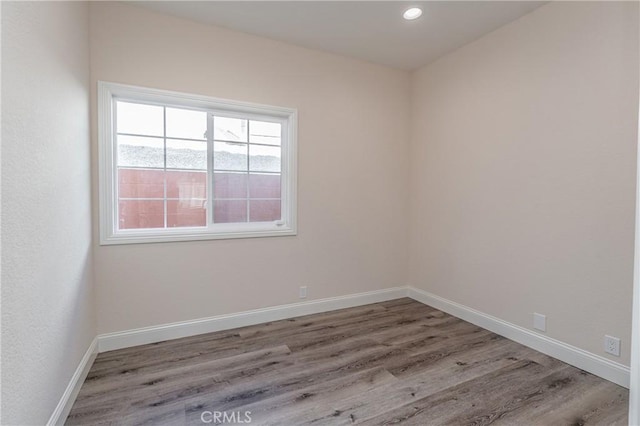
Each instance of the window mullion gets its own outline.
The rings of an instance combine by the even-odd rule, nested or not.
[[[168,193],[167,188],[167,136],[166,113],[166,107],[163,107],[163,149],[164,155],[163,162],[164,194],[164,228],[167,228],[168,222],[167,217],[168,213],[167,198]]]
[[[251,136],[250,127],[250,120],[247,120],[247,162],[246,185],[246,193],[247,199],[246,204],[247,218],[247,222],[251,222],[250,213],[250,203],[251,205],[250,196],[251,198],[250,189],[250,183],[249,185],[250,177],[250,134]]]
[[[207,140],[207,163],[208,167],[207,174],[207,215],[206,213],[207,221],[207,227],[210,228],[215,223],[214,210],[214,186],[215,182],[214,163],[214,148],[213,143],[214,121],[214,116],[212,113],[208,113],[207,118],[207,130],[206,134]]]

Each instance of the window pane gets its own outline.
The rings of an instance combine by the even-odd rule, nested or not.
[[[214,139],[217,140],[243,142],[247,142],[247,120],[215,116],[213,121],[214,129]]]
[[[164,201],[134,200],[119,200],[119,229],[161,228],[164,227]]]
[[[247,200],[214,200],[214,223],[226,223],[247,222]]]
[[[250,143],[257,143],[275,145],[281,145],[281,123],[275,123],[259,121],[254,121],[252,120],[249,127],[250,131]]]
[[[250,174],[249,179],[249,189],[251,198],[280,198],[281,190],[281,176],[274,174]]]
[[[250,145],[249,149],[250,155],[250,170],[254,171],[277,172],[281,171],[281,147],[275,147],[256,145]]]
[[[206,141],[201,142],[193,141],[177,140],[167,139],[167,168],[190,169],[207,170],[207,145]]]
[[[167,227],[183,227],[206,226],[206,215],[205,200],[198,200],[193,199],[189,200],[167,200]]]
[[[207,122],[207,112],[173,108],[166,108],[167,137],[206,140]]]
[[[206,199],[207,195],[207,188],[206,184],[207,178],[207,172],[172,171],[166,171],[167,187],[167,198],[178,198],[182,200],[199,199]]]
[[[164,170],[132,169],[120,168],[118,171],[118,180],[119,184],[118,191],[119,198],[164,198]]]
[[[247,144],[238,144],[219,142],[214,142],[214,169],[219,170],[224,170],[247,171]]]
[[[140,104],[118,101],[116,106],[117,112],[117,133],[126,133],[150,136],[164,136],[164,116],[163,107],[159,106]]]
[[[281,204],[280,200],[250,200],[250,222],[259,222],[281,220]]]
[[[117,136],[118,152],[117,166],[157,168],[164,168],[164,140],[160,138],[129,136]]]
[[[216,172],[214,175],[214,198],[247,198],[247,173],[236,173]]]

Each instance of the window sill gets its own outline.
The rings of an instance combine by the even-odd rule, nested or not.
[[[156,230],[148,230],[148,232],[137,230],[132,232],[124,231],[108,236],[101,236],[100,241],[100,246],[111,245],[138,244],[153,243],[178,242],[233,239],[246,238],[278,237],[279,236],[293,236],[297,235],[296,229],[284,226],[273,227],[257,229],[239,229],[235,227],[222,231],[212,231],[207,229],[187,228],[163,230],[161,234]]]

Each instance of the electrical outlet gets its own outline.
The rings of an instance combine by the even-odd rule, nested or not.
[[[615,356],[620,356],[620,339],[618,338],[607,335],[605,335],[604,342],[604,348],[605,352]]]
[[[546,332],[546,316],[542,314],[537,313],[533,313],[533,328],[534,328],[541,331]]]
[[[301,286],[299,289],[299,298],[303,299],[307,297],[307,286]]]

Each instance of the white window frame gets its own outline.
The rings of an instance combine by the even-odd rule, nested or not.
[[[297,109],[263,105],[164,90],[141,87],[98,81],[99,188],[100,245],[207,240],[283,236],[297,235]],[[205,110],[209,112],[251,119],[272,121],[276,119],[282,123],[283,132],[281,144],[281,220],[272,222],[212,223],[212,197],[207,197],[207,227],[158,228],[150,229],[129,229],[119,230],[117,220],[118,192],[117,177],[117,147],[115,131],[115,106],[117,100],[156,104],[164,106]],[[208,148],[208,188],[212,187],[212,151]]]

